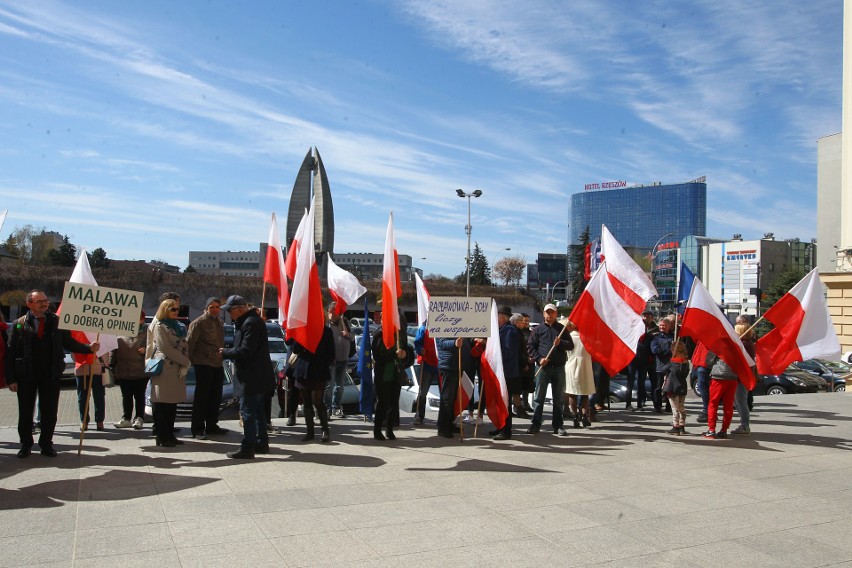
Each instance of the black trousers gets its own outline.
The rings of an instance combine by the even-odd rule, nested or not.
[[[442,370],[441,372],[442,378],[441,382],[440,401],[437,424],[437,428],[439,432],[452,432],[453,428],[454,409],[459,385],[459,375],[457,371]]]
[[[34,442],[32,431],[33,425],[33,417],[37,395],[41,421],[41,429],[38,444],[43,449],[52,445],[57,418],[60,390],[60,382],[55,379],[41,379],[34,382],[21,382],[17,383],[18,388],[17,393],[19,418],[18,423],[18,432],[22,447],[31,447]]]
[[[154,420],[155,429],[154,434],[159,441],[175,439],[174,431],[174,427],[177,411],[177,403],[167,403],[157,402],[152,404],[152,409]]]
[[[127,420],[132,420],[136,416],[144,419],[145,401],[145,394],[148,382],[147,378],[139,378],[137,379],[122,379],[118,381],[122,396],[123,418]],[[135,416],[133,415],[134,405],[134,401],[136,411]]]
[[[191,425],[191,432],[196,435],[208,429],[214,428],[218,425],[219,410],[221,402],[224,379],[224,370],[221,366],[217,367],[205,365],[194,365],[196,382]]]
[[[386,425],[388,431],[392,431],[395,424],[395,417],[398,417],[398,411],[399,399],[401,387],[397,381],[377,381],[374,385],[376,396],[376,402],[374,410],[374,428],[376,432],[381,431],[382,425]]]

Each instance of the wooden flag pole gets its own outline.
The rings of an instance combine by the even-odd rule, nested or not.
[[[264,322],[265,320],[266,322],[265,303],[265,298],[267,283],[264,279],[263,284],[262,293],[261,306],[260,304],[261,312],[261,316]]]
[[[93,374],[93,365],[97,354],[93,352],[93,359],[89,366],[89,372],[86,376],[86,402],[85,400],[83,419],[81,420],[80,437],[78,447],[78,455],[81,454],[84,435],[87,428],[87,421],[89,409],[89,405],[91,396],[91,390]],[[98,332],[95,343],[99,343],[99,338],[100,334]]]
[[[546,359],[549,359],[556,345],[554,340],[554,342],[547,354]],[[566,328],[567,327],[563,325],[562,329],[557,337],[557,339],[561,339],[562,336]],[[543,368],[543,367],[539,365],[539,367],[535,374],[534,378],[536,378]]]
[[[464,441],[463,415],[463,409],[461,408],[462,376],[462,354],[461,345],[458,348],[458,388],[456,404],[459,406],[459,417],[460,441]]]
[[[741,337],[747,334],[751,331],[763,320],[764,320],[764,316],[762,316],[757,320],[756,320],[754,324],[753,324],[745,331],[739,336]]]

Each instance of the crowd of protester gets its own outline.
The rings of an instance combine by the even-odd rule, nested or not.
[[[276,388],[266,328],[259,311],[240,296],[207,299],[204,313],[187,326],[178,319],[181,298],[175,293],[164,294],[150,325],[141,312],[137,334],[118,338],[116,350],[98,357],[99,343],[84,344],[59,328],[43,291],[35,290],[26,295],[29,312],[14,322],[11,330],[0,324],[5,384],[18,395],[20,449],[17,457],[28,458],[34,444],[33,414],[38,404],[40,453],[51,458],[56,455],[53,443],[65,349],[77,353],[76,376],[81,429],[86,431],[92,406],[97,430],[105,429],[104,374],[108,367],[121,389],[122,413],[114,428],[143,430],[145,423],[145,392],[149,389],[156,446],[168,448],[183,444],[175,427],[177,405],[186,399],[186,376],[192,366],[196,380],[190,434],[195,440],[229,433],[218,424],[224,378],[223,361],[232,361],[243,436],[240,449],[227,455],[235,459],[249,459],[269,451],[269,434],[274,432],[270,407]],[[586,349],[574,323],[558,316],[557,306],[548,303],[543,309],[543,323],[530,327],[530,316],[503,306],[498,313],[500,351],[509,400],[508,417],[502,427],[488,433],[494,440],[509,440],[513,436],[512,417],[530,420],[526,434],[538,435],[545,423],[545,400],[550,390],[550,429],[556,436],[568,436],[566,425],[587,429],[609,405],[609,375]],[[686,435],[685,400],[692,376],[703,407],[695,422],[708,425],[703,438],[722,439],[730,434],[749,435],[750,392],[725,363],[701,345],[677,334],[678,320],[674,314],[656,321],[650,312],[644,312],[645,331],[637,345],[635,358],[623,372],[627,381],[625,411],[672,412],[671,435]],[[378,441],[396,440],[400,391],[409,382],[409,367],[419,362],[418,393],[412,426],[426,427],[427,395],[431,386],[438,385],[440,400],[435,428],[439,436],[452,439],[464,423],[482,425],[485,396],[491,396],[480,379],[478,397],[471,396],[465,409],[457,399],[460,381],[476,378],[486,345],[486,338],[430,338],[425,325],[420,326],[411,346],[403,324],[394,345],[387,347],[378,324],[369,338],[373,367],[374,404],[363,414],[373,417],[373,438]],[[322,443],[331,441],[331,417],[344,418],[341,399],[347,363],[355,348],[353,328],[331,305],[319,343],[311,350],[290,337],[286,381],[278,401],[287,426],[295,426],[298,406],[303,408],[306,442],[315,439],[315,418],[319,420]],[[742,315],[735,330],[753,355],[754,334]],[[225,348],[222,312],[227,312],[235,326],[234,346]],[[740,416],[740,426],[730,432],[735,406]],[[717,429],[718,406],[722,405],[722,420]]]

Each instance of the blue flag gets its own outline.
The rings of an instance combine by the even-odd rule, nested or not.
[[[366,295],[364,301],[364,324],[358,357],[357,372],[360,379],[360,396],[359,400],[361,413],[368,417],[372,417],[373,413],[374,394],[373,377],[373,367],[371,353],[370,315]]]
[[[681,266],[680,277],[678,285],[678,293],[677,298],[678,302],[677,311],[680,315],[683,313],[691,292],[695,276],[690,269],[685,263],[681,262]]]

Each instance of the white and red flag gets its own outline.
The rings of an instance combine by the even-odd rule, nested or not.
[[[349,305],[353,305],[355,301],[363,295],[367,290],[357,279],[354,275],[335,264],[329,253],[327,253],[328,270],[327,275],[328,287],[330,295],[335,302],[334,314],[342,315],[346,310]]]
[[[417,299],[417,323],[418,327],[422,326],[427,321],[429,309],[429,299],[430,297],[425,285],[419,275],[415,272],[416,293]]]
[[[610,261],[607,257],[592,276],[568,319],[575,324],[584,346],[596,361],[600,362],[610,376],[614,376],[631,362],[635,355],[639,339],[646,332],[642,319],[617,291],[609,274]]]
[[[299,250],[304,237],[308,214],[307,209],[305,212],[297,228],[292,241],[289,246],[285,262],[285,269],[286,275],[290,280],[294,280],[295,278]]]
[[[453,411],[454,412],[453,416],[454,418],[462,413],[467,407],[473,395],[474,390],[474,386],[471,380],[463,370],[461,378],[461,386],[459,396],[457,396]]]
[[[99,357],[116,349],[118,345],[116,336],[112,335],[98,334],[76,330],[71,332],[72,337],[79,342],[84,343],[93,343],[97,341],[100,345],[99,351],[95,354]],[[98,286],[92,272],[88,259],[88,255],[85,249],[81,249],[75,268],[68,282]],[[94,357],[90,354],[81,354],[73,353],[77,366],[94,362]],[[57,312],[61,314],[61,304]]]
[[[622,247],[610,232],[605,225],[602,225],[601,244],[601,256],[607,262],[609,275],[613,287],[617,294],[623,298],[638,315],[643,311],[648,300],[658,294],[656,289],[646,274]]]
[[[497,315],[497,308],[496,304],[492,298],[491,317],[491,331],[480,365],[480,378],[483,382],[486,406],[488,418],[498,430],[504,427],[509,414],[509,398],[502,360],[502,353]]]
[[[683,321],[679,333],[703,344],[730,367],[748,390],[754,389],[755,378],[751,368],[755,363],[745,349],[741,340],[730,323],[721,311],[699,279],[695,277],[689,298],[684,311]]]
[[[758,372],[762,374],[780,374],[790,363],[818,357],[838,360],[841,349],[823,294],[821,282],[818,275],[818,270],[814,269],[764,313],[763,317],[775,325],[774,329],[758,340],[755,346]]]
[[[312,201],[311,207],[305,220],[303,240],[299,243],[298,256],[287,318],[287,337],[293,339],[313,354],[321,339],[325,324],[319,275],[314,248],[314,227],[315,205]]]
[[[398,333],[400,329],[400,322],[398,308],[398,299],[402,293],[399,270],[398,255],[394,234],[393,219],[393,214],[391,211],[387,228],[383,262],[382,291],[382,314],[381,318],[383,339],[386,348],[390,349],[397,343]]]
[[[271,223],[269,235],[267,243],[268,245],[265,262],[263,281],[276,287],[278,302],[278,322],[282,327],[286,324],[287,312],[289,305],[289,291],[287,277],[285,271],[284,259],[280,241],[276,216],[273,211],[271,219]]]

